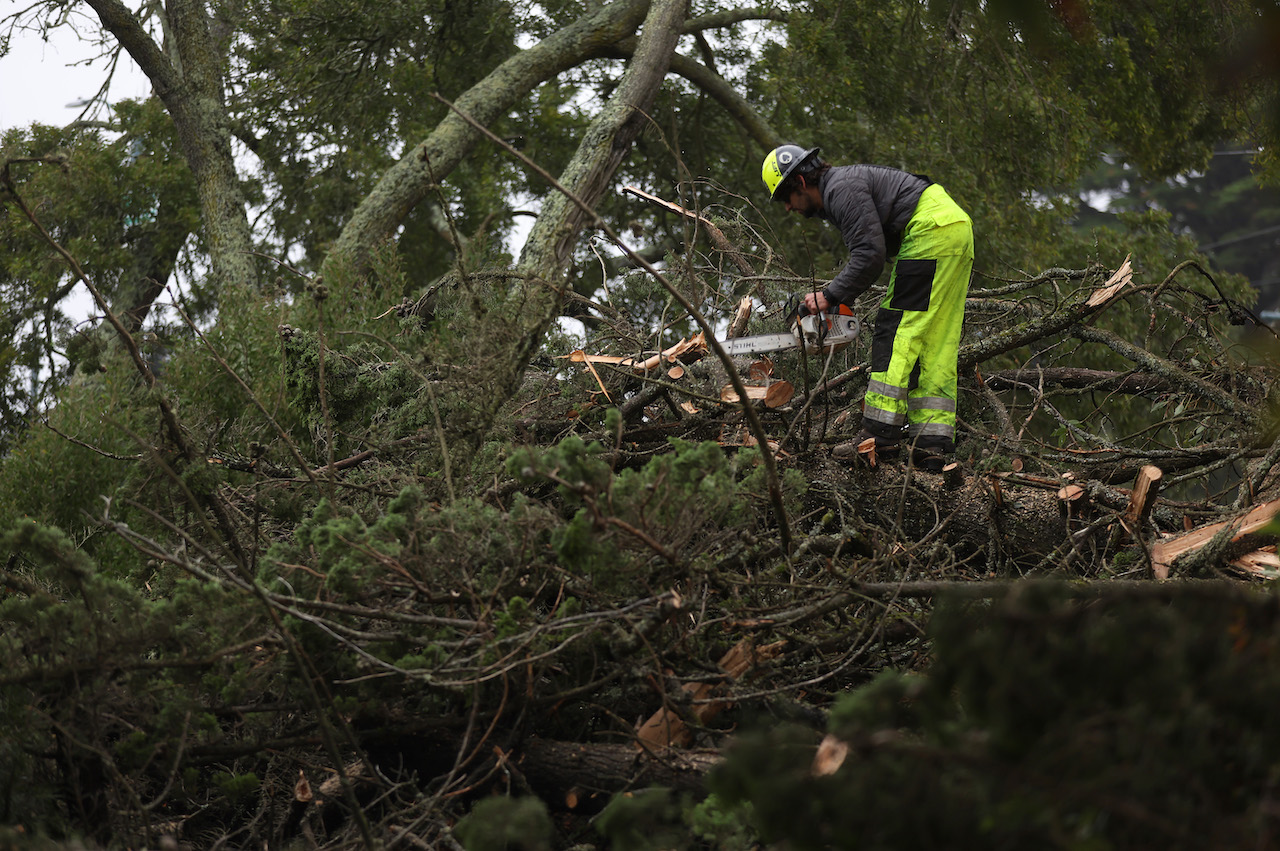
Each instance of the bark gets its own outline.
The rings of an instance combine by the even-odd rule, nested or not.
[[[915,551],[941,544],[962,556],[982,555],[989,570],[1005,570],[1014,574],[1060,567],[1064,562],[1101,549],[1124,529],[1120,522],[1130,507],[1131,489],[1113,487],[1099,480],[1068,481],[1037,475],[984,472],[962,466],[951,476],[910,470],[901,462],[881,462],[874,468],[829,458],[806,470],[811,479],[820,478],[831,486],[818,492],[826,508],[839,509],[846,498],[855,504],[857,516],[876,534],[888,536],[882,544],[896,541]],[[1146,509],[1157,523],[1167,530],[1182,527],[1185,514],[1176,507],[1155,499]]]
[[[410,149],[381,179],[353,213],[326,260],[323,272],[343,263],[360,272],[366,268],[371,251],[390,238],[409,212],[430,194],[437,182],[450,173],[484,137],[480,131],[452,111],[425,140]],[[513,56],[456,100],[456,108],[486,127],[500,119],[517,102],[538,85],[634,31],[647,14],[649,0],[621,0],[600,7],[536,45]]]
[[[120,289],[116,292],[112,308],[129,331],[137,331],[146,319],[156,299],[162,292],[176,265],[178,256],[188,235],[186,227],[177,223],[171,207],[162,200],[155,220],[140,227],[140,233],[134,242],[132,262],[122,279]]]
[[[676,54],[671,59],[670,70],[692,83],[718,103],[763,150],[769,150],[786,140],[773,128],[759,111],[726,80],[709,68],[680,54]],[[628,38],[620,41],[605,52],[605,55],[627,58],[633,55],[637,44],[635,39]]]
[[[1050,313],[963,347],[959,350],[958,365],[960,373],[966,373],[977,364],[1029,344],[1041,341],[1070,330],[1104,308],[1128,280],[1128,260],[1102,287],[1087,292],[1081,291],[1057,309]]]
[[[564,809],[592,810],[601,808],[613,793],[651,786],[662,786],[680,791],[699,793],[705,789],[705,773],[720,760],[718,751],[665,751],[651,754],[638,751],[630,744],[591,743],[587,744],[530,739],[523,746],[518,764],[534,790],[553,807],[558,804]]]
[[[520,340],[500,374],[496,375],[476,424],[478,433],[489,426],[501,405],[516,391],[526,368],[551,323],[560,313],[566,287],[565,277],[572,250],[585,224],[596,220],[593,207],[605,191],[627,151],[648,120],[647,114],[666,75],[668,62],[679,36],[679,25],[687,9],[687,0],[665,0],[654,5],[646,20],[641,45],[611,97],[586,132],[577,151],[559,180],[558,192],[549,197],[528,238],[515,274],[524,279],[528,300]]]
[[[1094,390],[1134,395],[1145,395],[1172,391],[1178,389],[1164,378],[1136,372],[1124,372],[1072,367],[1051,367],[1042,369],[1030,368],[1003,370],[992,373],[984,373],[983,378],[995,390],[1038,388],[1041,384],[1065,389]]]
[[[257,284],[257,271],[252,259],[252,237],[231,145],[231,131],[223,94],[224,57],[218,52],[204,4],[198,0],[172,0],[167,12],[180,67],[176,66],[153,41],[136,16],[116,0],[86,0],[106,29],[111,32],[151,81],[155,91],[172,117],[186,162],[194,177],[201,209],[204,234],[209,249],[211,276],[216,286]]]
[[[667,0],[654,5],[644,24],[642,39],[633,59],[609,102],[592,123],[559,181],[582,203],[573,202],[562,193],[549,198],[530,235],[518,266],[521,271],[549,281],[556,281],[567,267],[572,249],[584,224],[594,217],[590,210],[603,194],[630,146],[649,120],[648,114],[667,72],[687,6],[682,0]]]

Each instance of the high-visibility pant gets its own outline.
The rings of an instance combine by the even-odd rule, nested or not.
[[[957,360],[965,304],[974,255],[971,219],[938,184],[927,187],[905,231],[900,251],[893,265],[888,290],[877,314],[872,346],[870,382],[864,399],[863,426],[874,435],[897,441],[905,424],[909,440],[950,451],[954,449],[957,391]]]

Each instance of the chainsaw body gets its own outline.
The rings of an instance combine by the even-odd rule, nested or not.
[[[789,311],[791,333],[770,334],[730,339],[721,344],[729,355],[753,354],[784,350],[800,347],[808,354],[832,352],[848,345],[855,341],[860,331],[860,322],[847,305],[839,304],[832,310],[809,314],[802,301]]]
[[[793,316],[792,333],[808,354],[838,350],[854,342],[860,331],[860,323],[848,306],[839,303],[834,311],[824,311],[816,314],[808,313],[800,316],[798,312]]]

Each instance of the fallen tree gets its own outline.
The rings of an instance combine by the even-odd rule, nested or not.
[[[482,847],[477,823],[517,825],[500,840],[536,847],[623,840],[635,829],[661,847],[785,840],[799,847],[832,845],[828,824],[902,848],[997,836],[1007,848],[1132,841],[1144,829],[1168,846],[1265,844],[1272,829],[1270,786],[1280,756],[1269,732],[1275,603],[1260,581],[1275,577],[1272,529],[1280,445],[1272,403],[1277,365],[1256,339],[1268,331],[1197,262],[1156,269],[1124,260],[973,284],[960,363],[959,452],[941,475],[859,453],[855,440],[869,340],[832,355],[733,360],[715,334],[776,329],[785,297],[822,281],[786,267],[757,211],[726,209],[728,193],[698,185],[687,207],[642,191],[608,197],[623,158],[666,127],[651,118],[668,68],[701,85],[760,141],[774,133],[719,76],[673,52],[680,37],[724,19],[686,19],[686,3],[626,1],[546,22],[545,40],[484,71],[425,138],[408,141],[343,224],[319,277],[298,270],[294,298],[223,292],[215,329],[186,319],[172,350],[148,351],[6,171],[6,198],[94,296],[123,347],[48,413],[55,454],[36,439],[4,460],[7,481],[60,483],[74,533],[19,515],[6,534],[0,610],[0,796],[14,833],[118,846]],[[432,192],[446,220],[457,206],[440,184],[482,140],[553,188],[520,259],[476,268],[454,221],[429,223],[459,249],[444,277],[427,276],[382,244]],[[487,125],[556,70],[618,54],[631,58],[617,76],[582,88],[597,100],[554,176]],[[597,208],[632,201],[679,222],[680,254],[632,251]],[[590,338],[568,342],[554,329],[567,307],[592,319]],[[629,277],[582,246],[586,229],[627,257]],[[177,82],[133,20],[119,20],[168,81]],[[198,47],[203,10],[186,9],[184,45]],[[552,91],[547,137],[567,135]],[[596,257],[602,286],[573,292]],[[215,241],[222,271],[247,258]],[[1116,770],[1116,755],[1132,756],[1137,775]],[[774,13],[731,8],[731,21]],[[878,292],[861,307],[868,326]]]

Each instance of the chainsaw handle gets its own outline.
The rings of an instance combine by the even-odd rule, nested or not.
[[[786,308],[787,315],[792,322],[812,314],[803,296],[799,294],[794,294],[789,298]],[[830,306],[827,311],[817,311],[818,315],[825,313],[830,311]]]

